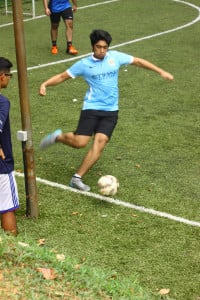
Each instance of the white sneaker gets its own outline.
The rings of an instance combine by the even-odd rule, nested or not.
[[[50,146],[55,143],[57,137],[62,133],[61,129],[57,129],[57,130],[50,134],[49,134],[42,139],[40,143],[40,146],[39,146],[41,150],[42,150]]]
[[[76,189],[83,191],[90,191],[90,187],[87,185],[86,185],[83,183],[81,178],[73,176],[71,179],[69,186]]]

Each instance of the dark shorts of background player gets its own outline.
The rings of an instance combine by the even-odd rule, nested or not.
[[[94,134],[98,133],[102,133],[111,138],[114,129],[117,123],[118,119],[118,111],[111,111],[91,110],[82,110],[81,112],[79,121],[78,126],[75,132],[75,134],[80,135],[91,136]]]
[[[59,23],[62,16],[63,21],[64,20],[68,20],[66,19],[73,20],[73,12],[71,7],[66,9],[65,10],[58,13],[51,13],[50,17],[51,23]]]

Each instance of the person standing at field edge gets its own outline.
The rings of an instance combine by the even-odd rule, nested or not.
[[[79,54],[78,53],[78,52],[72,44],[73,32],[73,13],[76,12],[77,8],[77,0],[72,0],[73,6],[73,10],[69,0],[43,0],[44,10],[45,8],[45,14],[50,17],[51,25],[51,29],[50,31],[52,44],[51,53],[53,54],[57,54],[58,52],[57,42],[58,34],[58,30],[61,17],[62,17],[66,27],[65,35],[67,44],[66,49],[66,53],[73,55]]]
[[[82,162],[79,168],[70,180],[70,186],[77,189],[85,191],[89,191],[90,187],[82,182],[82,178],[91,168],[97,161],[100,157],[106,145],[109,141],[118,119],[118,72],[121,66],[130,64],[156,72],[163,78],[171,81],[174,79],[173,75],[165,71],[157,66],[146,60],[117,51],[109,50],[109,46],[112,40],[111,34],[103,30],[95,30],[90,34],[90,38],[93,54],[74,63],[70,68],[63,72],[50,78],[41,84],[39,92],[41,96],[45,96],[47,87],[57,85],[69,79],[81,76],[85,79],[89,87],[85,95],[83,106],[77,128],[75,132],[70,132],[64,133],[59,129],[48,135],[43,138],[40,144],[40,148],[43,149],[55,143],[62,143],[74,148],[82,148],[86,146],[94,135],[92,145]]]
[[[7,88],[9,82],[12,77],[10,70],[13,65],[9,60],[3,57],[0,57],[0,204],[1,226],[4,231],[16,235],[17,233],[17,227],[15,211],[19,208],[19,203],[17,187],[14,175],[14,162],[12,150],[11,136],[9,115],[10,107],[10,103],[8,99],[1,94],[1,89]]]

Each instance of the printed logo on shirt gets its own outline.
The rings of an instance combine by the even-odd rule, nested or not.
[[[117,70],[115,70],[113,71],[105,73],[102,73],[90,76],[95,80],[106,80],[106,79],[115,77],[117,74],[118,73]]]
[[[115,62],[112,58],[108,60],[108,64],[113,65],[115,65]]]

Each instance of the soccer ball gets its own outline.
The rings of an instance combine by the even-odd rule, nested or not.
[[[117,178],[111,175],[105,175],[101,177],[100,178],[97,183],[99,190],[99,192],[103,195],[108,196],[112,196],[116,194],[118,190],[119,186],[119,182],[118,182]]]

